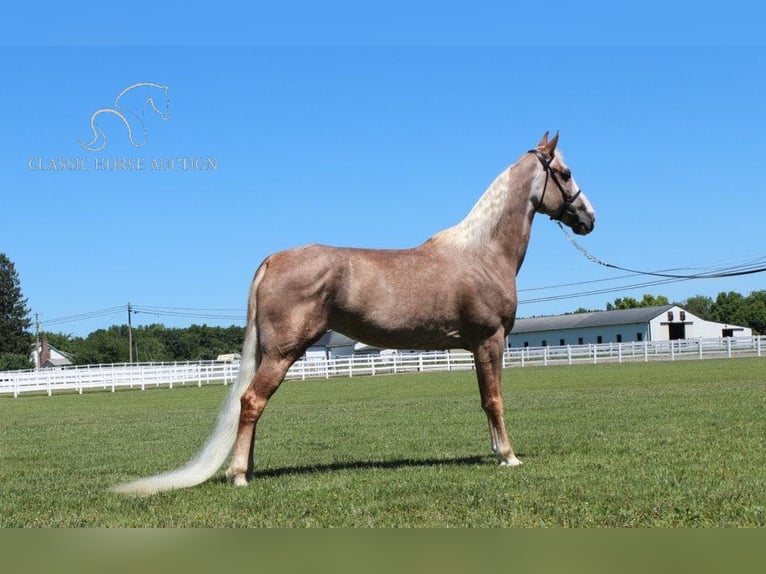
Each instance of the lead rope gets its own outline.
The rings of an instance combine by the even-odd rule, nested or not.
[[[766,271],[766,266],[754,267],[732,271],[724,271],[684,275],[645,271],[627,268],[603,261],[589,252],[570,235],[560,221],[555,221],[571,245],[587,259],[592,262],[605,267],[637,274],[667,278],[678,279],[698,279],[721,278],[746,275],[758,273]]]

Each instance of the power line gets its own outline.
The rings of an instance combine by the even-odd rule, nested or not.
[[[595,256],[588,251],[573,238],[566,230],[561,222],[557,221],[559,227],[572,246],[582,254],[587,259],[592,262],[605,267],[624,271],[635,274],[683,280],[690,279],[702,279],[725,278],[760,273],[766,271],[766,257],[761,257],[746,263],[733,266],[720,268],[693,274],[679,274],[657,271],[645,271],[632,269],[607,262]],[[692,266],[686,269],[694,269]]]
[[[224,320],[244,321],[245,311],[231,308],[200,308],[178,307],[145,306],[130,304],[89,311],[40,321],[41,325],[45,328],[72,323],[76,323],[107,316],[113,318],[124,313],[135,314],[142,313],[152,315],[185,318],[191,318],[226,321]]]
[[[690,279],[664,279],[610,287],[585,291],[580,291],[551,296],[520,300],[518,301],[519,305],[526,304],[530,304],[555,301],[597,295],[618,292],[638,288],[660,285],[689,280]]]
[[[53,325],[57,325],[87,320],[115,314],[124,311],[127,307],[124,305],[114,307],[81,313],[52,319],[46,319],[40,322],[46,326]]]
[[[244,320],[245,314],[244,309],[220,308],[198,308],[176,307],[146,306],[136,305],[133,308],[135,313],[142,313],[160,316],[191,318],[198,318],[214,320]]]

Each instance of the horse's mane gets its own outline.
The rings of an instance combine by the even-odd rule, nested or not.
[[[464,219],[456,225],[436,233],[429,241],[441,244],[450,244],[456,247],[467,248],[484,246],[490,241],[501,218],[508,208],[509,195],[520,186],[520,160],[498,175],[478,200]],[[525,204],[527,197],[517,199]]]

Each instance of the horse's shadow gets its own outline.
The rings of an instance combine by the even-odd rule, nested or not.
[[[282,467],[260,470],[256,470],[248,479],[271,478],[277,478],[285,476],[295,476],[328,473],[353,470],[417,468],[437,466],[466,466],[486,463],[490,460],[495,461],[494,456],[475,456],[448,458],[408,459],[388,460],[381,461],[377,460],[338,462],[314,465]],[[222,476],[215,481],[223,484],[227,479]]]

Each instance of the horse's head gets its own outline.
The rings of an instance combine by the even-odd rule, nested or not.
[[[590,233],[593,229],[595,224],[595,213],[590,203],[576,183],[571,171],[563,161],[561,154],[556,148],[558,141],[558,133],[549,141],[547,131],[536,147],[529,152],[536,156],[545,174],[544,182],[540,190],[536,195],[537,212],[544,213],[570,227],[576,234],[583,235]]]

